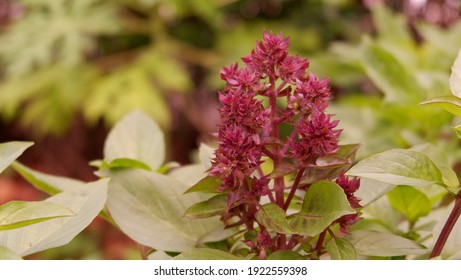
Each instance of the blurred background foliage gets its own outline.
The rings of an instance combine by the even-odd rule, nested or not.
[[[200,141],[209,141],[218,121],[216,92],[223,86],[219,79],[219,70],[247,55],[265,30],[291,37],[291,52],[310,58],[312,72],[321,77],[329,77],[335,96],[330,110],[341,122],[343,143],[362,143],[359,157],[395,147],[407,147],[428,142],[442,146],[450,156],[452,165],[457,165],[460,150],[450,127],[452,116],[440,110],[417,106],[429,97],[449,94],[448,78],[451,66],[461,46],[460,0],[200,0],[0,0],[0,141],[17,140],[33,140],[37,144],[20,160],[38,170],[85,180],[95,179],[87,161],[102,157],[102,146],[108,129],[127,112],[135,108],[143,110],[157,120],[166,133],[169,146],[168,160],[188,163],[192,152]],[[65,250],[55,249],[40,258],[126,258],[133,255],[131,249],[136,245],[124,240],[129,251],[107,249],[113,242],[99,242],[105,225],[99,220],[92,230],[82,233],[91,236],[84,252],[77,253],[86,238],[78,238]],[[0,178],[0,202],[16,199],[32,200],[41,194],[31,194],[13,173],[9,178]],[[104,254],[98,246],[105,246]]]

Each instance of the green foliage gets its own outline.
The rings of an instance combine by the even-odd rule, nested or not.
[[[271,231],[274,231],[278,233],[290,234],[297,233],[290,225],[286,217],[285,211],[277,205],[273,203],[263,205],[256,213],[255,216],[256,220],[260,223],[267,229]]]
[[[0,144],[0,173],[2,172],[17,158],[29,147],[33,145],[33,143],[29,142],[7,142],[9,143],[4,143]]]
[[[330,255],[332,260],[353,260],[357,259],[356,251],[354,247],[348,240],[335,237],[332,237],[326,244],[326,249],[327,251]]]
[[[358,230],[353,232],[347,238],[354,247],[358,255],[371,256],[397,256],[419,254],[423,254],[427,252],[426,248],[418,243],[393,234],[372,231]]]
[[[342,189],[335,183],[328,181],[320,181],[310,186],[304,198],[301,210],[289,218],[289,225],[299,234],[304,234],[312,236],[316,236],[328,227],[333,222],[342,216],[355,213],[355,212],[351,207]]]
[[[202,218],[206,218],[218,215],[222,213],[226,209],[227,203],[226,199],[226,195],[221,194],[212,197],[205,201],[195,204],[186,210],[184,217],[193,219]]]
[[[76,214],[68,208],[58,204],[49,202],[34,202],[16,201],[12,201],[0,206],[0,231],[5,230],[9,230],[22,227],[33,224],[52,219],[57,218],[73,216]]]
[[[198,248],[185,252],[184,252],[173,258],[173,259],[178,260],[241,260],[244,258],[240,258],[233,255],[229,253],[219,250],[207,248]]]
[[[400,185],[393,189],[388,194],[389,201],[392,207],[401,213],[412,223],[416,222],[420,217],[425,216],[431,211],[432,207],[431,203],[428,197],[422,192],[411,186]]]
[[[443,184],[442,175],[440,171],[434,163],[425,155],[415,151],[400,149],[394,149],[371,156],[361,161],[350,169],[347,173],[348,175],[363,177],[396,185],[425,186],[429,186],[433,184]]]

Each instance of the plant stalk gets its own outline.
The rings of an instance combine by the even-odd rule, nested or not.
[[[455,200],[454,206],[442,230],[430,255],[430,259],[436,257],[440,255],[447,240],[461,213],[461,191],[457,193]]]

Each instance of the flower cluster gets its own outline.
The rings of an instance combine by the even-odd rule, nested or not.
[[[275,35],[270,32],[264,32],[263,38],[249,56],[242,58],[245,66],[240,69],[237,63],[222,69],[220,78],[227,84],[219,94],[221,122],[219,126],[218,137],[218,145],[209,175],[221,179],[220,190],[228,193],[226,210],[221,217],[227,226],[246,225],[247,229],[252,230],[255,224],[255,215],[260,207],[261,197],[265,197],[285,210],[290,198],[286,202],[284,194],[286,187],[283,177],[272,177],[260,167],[264,161],[271,161],[275,169],[284,164],[289,163],[298,171],[300,177],[307,168],[314,166],[317,159],[335,154],[340,149],[338,138],[342,131],[336,128],[339,121],[332,120],[332,116],[324,113],[331,98],[331,93],[328,79],[320,80],[311,73],[307,72],[309,61],[288,53],[289,39],[280,34]],[[247,240],[246,244],[260,256],[265,256],[266,252],[289,247],[293,242],[287,242],[280,236],[272,238],[260,223],[257,240]],[[354,195],[360,182],[356,179],[350,180],[342,174],[336,179],[336,183],[342,187],[353,207],[360,207],[358,199]],[[346,217],[338,222],[343,228],[352,223],[357,217]],[[292,131],[289,137],[281,137],[281,123]],[[291,187],[294,191],[302,183],[298,180]],[[284,98],[285,108],[279,105]]]

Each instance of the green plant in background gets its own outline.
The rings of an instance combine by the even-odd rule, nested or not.
[[[273,0],[262,3],[255,1],[210,0],[198,1],[101,0],[72,1],[23,0],[11,4],[12,21],[0,32],[0,59],[3,76],[0,85],[0,108],[3,119],[10,122],[14,121],[41,134],[64,133],[77,114],[83,114],[87,124],[93,124],[101,118],[110,126],[132,109],[140,109],[152,116],[164,128],[170,128],[174,109],[183,110],[182,114],[200,114],[202,110],[187,113],[190,107],[183,104],[198,102],[192,95],[198,90],[215,91],[218,79],[212,74],[222,65],[235,60],[250,49],[263,26],[274,31],[284,30],[287,35],[305,38],[294,44],[295,50],[303,53],[321,48],[328,41],[343,34],[341,26],[348,26],[348,35],[359,33],[354,20],[360,15],[352,1],[279,1]],[[327,18],[341,13],[346,16],[331,21]],[[356,33],[349,31],[354,26]],[[324,27],[330,32],[321,32]]]
[[[369,139],[360,152],[360,157],[385,150],[397,146],[405,148],[429,142],[444,146],[454,146],[447,126],[453,117],[438,109],[417,106],[418,103],[431,97],[449,92],[447,81],[451,64],[456,56],[461,40],[459,23],[446,30],[423,22],[415,24],[416,31],[412,31],[402,15],[395,14],[383,5],[374,5],[371,11],[374,24],[376,28],[376,35],[372,37],[365,35],[359,44],[333,43],[328,54],[317,57],[318,61],[314,59],[314,71],[329,73],[333,84],[339,86],[349,94],[339,97],[336,108],[330,110],[346,121],[341,124],[346,130],[342,138],[347,142],[359,142],[363,139]],[[445,147],[451,152],[456,151],[455,147]],[[367,78],[372,84],[364,82]],[[421,36],[419,42],[415,36]]]

